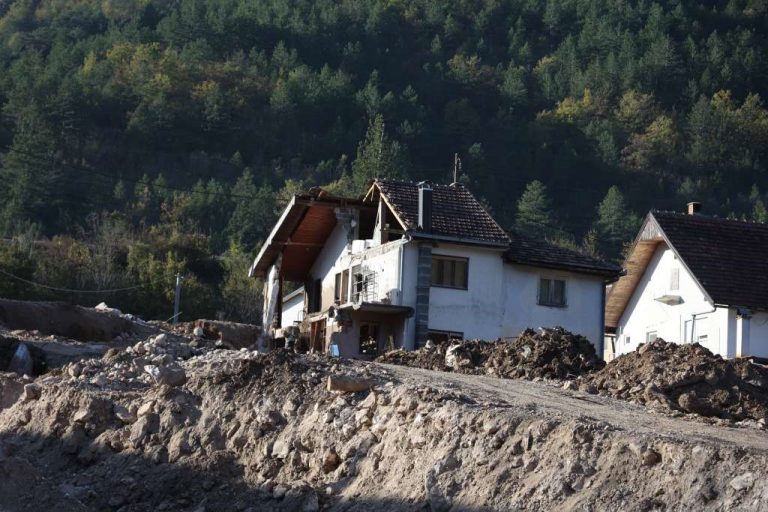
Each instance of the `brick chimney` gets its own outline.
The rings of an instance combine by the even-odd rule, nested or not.
[[[700,214],[702,206],[703,205],[699,202],[694,201],[692,202],[687,203],[687,214],[690,215],[695,215]]]
[[[423,231],[428,232],[432,230],[433,191],[430,182],[426,181],[418,183],[418,225]]]

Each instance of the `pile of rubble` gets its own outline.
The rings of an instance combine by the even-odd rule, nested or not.
[[[500,406],[495,396],[489,401],[437,385],[419,373],[403,382],[379,365],[277,351],[266,354],[191,346],[195,339],[164,334],[116,352],[31,379],[0,373],[0,386],[19,394],[0,409],[0,491],[3,510],[31,512],[36,510],[140,512],[159,511],[291,511],[348,510],[383,511],[541,509],[670,509],[684,503],[700,509],[765,508],[768,504],[768,481],[758,477],[768,461],[768,454],[678,436],[673,439],[626,432],[575,413]],[[185,377],[177,382],[158,381],[146,367],[181,369]],[[332,382],[366,383],[354,392],[333,391]],[[546,351],[526,350],[522,339],[515,349],[546,361]]]
[[[591,372],[602,367],[604,363],[598,358],[593,346],[585,337],[568,332],[564,328],[557,327],[551,329],[525,330],[515,340],[490,342],[476,340],[436,344],[429,343],[424,348],[411,352],[399,350],[387,353],[377,358],[378,362],[430,369],[471,374],[488,374],[506,378],[547,379],[563,379],[570,378]]]
[[[753,421],[764,427],[768,416],[768,369],[744,359],[724,359],[698,344],[686,345],[671,343],[658,339],[641,346],[638,350],[614,359],[601,370],[566,384],[566,387],[576,388],[621,399],[635,401],[663,411],[693,414],[704,417],[714,417],[734,421]]]

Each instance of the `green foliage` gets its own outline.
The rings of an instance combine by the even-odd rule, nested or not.
[[[762,102],[768,93],[767,10],[748,0],[715,0],[706,4],[556,0],[459,2],[355,0],[181,0],[172,2],[152,0],[12,1],[0,9],[0,179],[5,186],[0,208],[0,234],[9,238],[35,228],[42,236],[80,241],[91,238],[90,213],[117,212],[138,243],[150,243],[157,232],[206,237],[210,252],[223,253],[233,241],[250,253],[265,239],[288,194],[302,187],[328,185],[335,194],[358,195],[373,176],[447,182],[455,152],[463,159],[463,180],[492,207],[506,227],[515,223],[515,198],[534,180],[546,183],[552,201],[545,211],[563,225],[530,232],[572,244],[585,238],[584,250],[607,251],[594,218],[604,190],[618,185],[637,213],[653,207],[678,208],[693,195],[707,202],[708,213],[756,217],[757,200],[746,200],[752,185],[768,191],[768,112]],[[145,255],[134,254],[132,273],[162,280],[183,262],[153,248]],[[44,270],[53,279],[68,281],[89,263],[73,254],[74,266],[61,273]],[[209,268],[198,275],[201,297],[217,287]],[[213,296],[207,311],[213,315],[222,304]],[[127,254],[120,254],[118,268],[127,269]]]
[[[364,138],[358,145],[356,157],[352,165],[352,179],[354,187],[359,191],[363,191],[368,181],[377,178],[403,179],[407,177],[409,167],[404,150],[398,142],[392,140],[386,135],[383,115],[377,114],[370,121]]]
[[[224,254],[222,259],[224,270],[224,279],[221,286],[222,306],[227,317],[235,321],[250,323],[260,323],[262,312],[262,301],[263,295],[262,282],[248,277],[248,270],[252,261],[252,254],[243,250],[237,243],[233,243]]]
[[[595,223],[594,230],[598,251],[605,257],[619,262],[623,245],[631,242],[640,224],[640,218],[634,213],[629,211],[623,195],[617,186],[612,186],[608,191],[598,207],[598,217]]]
[[[515,221],[515,229],[527,235],[535,237],[551,237],[556,234],[557,228],[551,210],[551,203],[547,193],[546,187],[539,181],[536,180],[529,183],[517,204],[517,215]]]

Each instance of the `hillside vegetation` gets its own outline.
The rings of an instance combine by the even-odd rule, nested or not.
[[[615,260],[649,208],[680,209],[686,200],[702,200],[708,213],[767,221],[768,113],[763,103],[768,74],[768,6],[757,0],[662,2],[607,0],[388,0],[0,0],[0,178],[4,187],[0,209],[0,268],[30,281],[79,290],[142,286],[105,297],[144,315],[165,316],[176,271],[188,275],[190,315],[222,312],[233,318],[254,319],[259,286],[241,277],[253,251],[265,237],[287,197],[299,189],[325,185],[337,193],[358,194],[374,175],[451,182],[455,153],[461,160],[460,180],[482,198],[502,224]],[[87,299],[82,295],[32,287],[0,275],[0,296]]]

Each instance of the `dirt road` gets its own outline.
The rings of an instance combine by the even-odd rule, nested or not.
[[[618,430],[672,440],[696,441],[722,443],[768,452],[768,432],[753,428],[736,428],[708,425],[696,420],[683,417],[677,418],[654,413],[641,406],[624,401],[576,391],[568,391],[549,383],[528,381],[519,379],[514,380],[441,372],[401,366],[371,363],[382,367],[399,380],[412,385],[429,385],[438,389],[458,391],[485,406],[521,408],[532,412],[536,411],[547,417],[562,419],[574,418],[587,419],[607,424]]]

